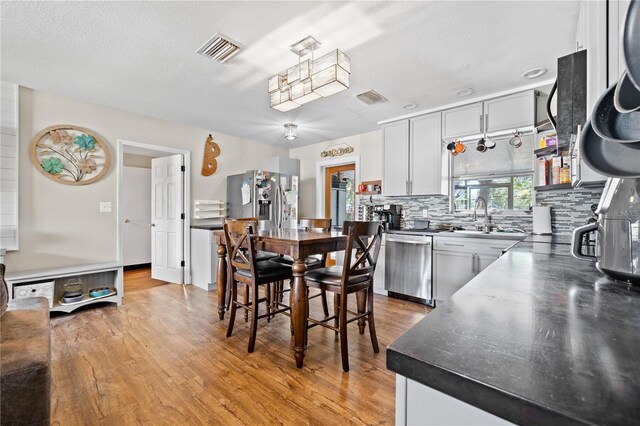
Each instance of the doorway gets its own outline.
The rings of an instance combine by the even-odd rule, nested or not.
[[[335,229],[342,229],[343,222],[347,220],[354,220],[355,216],[355,189],[356,185],[355,178],[355,162],[350,164],[328,167],[325,168],[324,186],[325,186],[324,204],[325,208],[324,217],[332,219],[332,227]]]
[[[190,190],[190,151],[129,141],[118,140],[118,199],[117,208],[118,258],[126,269],[137,269],[149,280],[164,283],[190,284]],[[130,284],[135,288],[135,278]],[[129,288],[125,278],[125,289]]]

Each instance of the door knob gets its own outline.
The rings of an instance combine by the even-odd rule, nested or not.
[[[149,227],[155,227],[155,225],[156,224],[153,223],[149,224]]]
[[[130,220],[129,219],[125,219],[124,222],[125,223],[130,223]]]

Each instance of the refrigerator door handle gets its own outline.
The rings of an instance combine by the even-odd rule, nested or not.
[[[277,214],[276,223],[276,227],[279,229],[283,228],[282,227],[282,193],[281,186],[282,185],[278,184],[276,190],[276,216]]]

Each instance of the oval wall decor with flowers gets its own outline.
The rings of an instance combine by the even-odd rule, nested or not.
[[[107,144],[99,137],[88,129],[72,125],[54,125],[41,130],[33,139],[30,148],[30,156],[35,167],[43,174],[54,181],[71,185],[85,185],[95,182],[104,176],[110,167],[110,156]]]

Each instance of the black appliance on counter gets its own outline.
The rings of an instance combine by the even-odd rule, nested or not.
[[[382,222],[385,230],[399,230],[401,227],[401,217],[402,207],[398,205],[388,204],[384,205],[377,205],[373,207],[373,212],[375,220]]]

